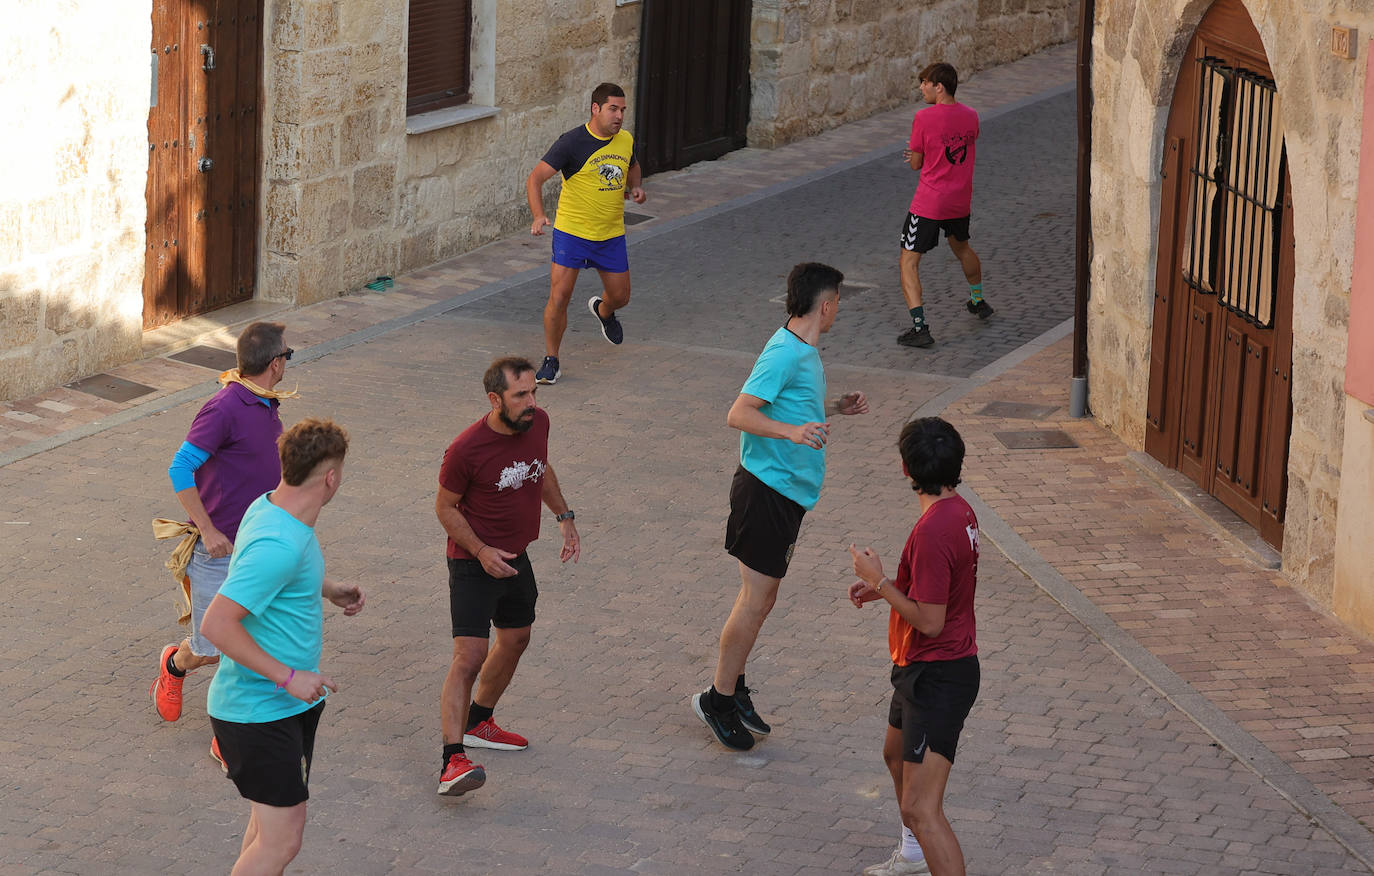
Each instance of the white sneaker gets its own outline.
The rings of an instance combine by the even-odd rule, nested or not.
[[[929,867],[925,859],[915,862],[909,861],[901,856],[901,849],[897,846],[888,860],[883,863],[869,866],[862,871],[865,876],[919,876],[930,873]]]

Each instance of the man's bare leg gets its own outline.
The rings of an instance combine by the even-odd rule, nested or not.
[[[511,681],[520,659],[530,642],[531,626],[512,629],[494,628],[494,643],[482,664],[472,700],[484,707],[493,709]],[[467,721],[466,704],[463,719],[464,730]]]
[[[441,692],[441,726],[444,745],[462,743],[467,719],[473,686],[479,671],[488,656],[488,640],[480,637],[459,636],[453,638],[453,654],[450,667]]]
[[[965,862],[960,845],[943,811],[943,798],[952,763],[937,753],[927,750],[921,763],[903,762],[901,810],[904,823],[915,833],[933,876],[965,876]]]
[[[232,870],[232,876],[279,876],[300,851],[306,817],[306,802],[289,807],[279,807],[253,802],[250,824],[256,822],[257,830],[253,841],[245,846]]]
[[[578,270],[551,262],[550,279],[550,294],[544,313],[544,326],[547,355],[558,357],[562,338],[566,330],[568,305],[577,279]]]
[[[948,243],[953,253],[959,261],[969,286],[979,286],[982,282],[981,263],[979,258],[967,240],[960,241],[950,237]]]
[[[923,305],[923,290],[919,276],[919,264],[923,254],[903,249],[900,253],[899,267],[901,284],[903,295],[909,310]]]
[[[628,272],[612,273],[605,271],[598,271],[603,285],[603,293],[598,315],[603,318],[607,318],[617,310],[624,307],[629,303],[631,292],[630,276]]]
[[[730,614],[721,632],[717,670],[714,679],[715,690],[721,695],[730,696],[734,694],[738,676],[744,673],[747,659],[756,641],[762,625],[775,603],[781,579],[764,575],[740,563],[741,588]]]
[[[212,656],[205,656],[195,655],[191,649],[189,638],[183,639],[173,657],[173,662],[178,670],[188,673],[205,665],[217,663],[219,659],[218,655]]]

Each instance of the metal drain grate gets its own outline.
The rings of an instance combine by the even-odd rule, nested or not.
[[[624,214],[624,222],[628,225],[634,225],[653,220],[655,217],[643,214],[639,214],[626,211]]]
[[[976,412],[978,415],[998,418],[1040,420],[1046,419],[1051,414],[1060,408],[1056,405],[1041,405],[1004,401],[994,401],[987,404],[980,410]]]
[[[1073,448],[1078,446],[1074,439],[1061,430],[1028,430],[1021,431],[995,432],[995,436],[1007,449],[1022,450]]]
[[[237,361],[235,352],[207,345],[198,345],[168,356],[167,358],[193,365],[219,371],[223,371],[236,367]]]
[[[116,403],[127,402],[155,391],[152,387],[106,374],[98,374],[64,385],[68,388],[83,392]]]

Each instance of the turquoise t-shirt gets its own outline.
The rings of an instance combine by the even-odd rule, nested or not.
[[[263,650],[291,668],[318,672],[322,650],[322,587],[325,563],[314,530],[269,501],[271,492],[254,500],[242,518],[228,572],[219,593],[249,611],[241,624]],[[222,655],[209,689],[207,711],[216,719],[240,723],[267,723],[309,710],[313,706],[276,687],[274,682]]]
[[[818,350],[783,327],[777,330],[762,350],[741,392],[765,400],[760,412],[773,420],[794,425],[809,422],[825,422],[825,376]],[[740,457],[743,467],[765,484],[810,511],[817,503],[825,472],[825,450],[797,444],[785,439],[766,438],[742,432],[740,442]]]

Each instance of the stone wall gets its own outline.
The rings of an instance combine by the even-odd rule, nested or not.
[[[91,5],[18,0],[17,9],[8,9],[0,43],[0,114],[9,122],[0,151],[0,369],[0,400],[19,398],[136,357],[140,348],[146,175],[147,171],[146,125],[150,95],[150,14],[146,0],[109,0]]]
[[[748,138],[750,145],[770,148],[919,99],[915,74],[930,62],[943,61],[953,64],[963,76],[1075,38],[1079,0],[754,0],[751,55],[752,100]]]
[[[1303,590],[1330,607],[1335,553],[1334,530],[1342,464],[1341,453],[1346,406],[1343,383],[1352,260],[1363,74],[1368,57],[1344,61],[1328,51],[1332,24],[1353,27],[1363,34],[1374,32],[1374,10],[1356,0],[1335,0],[1320,15],[1296,0],[1247,0],[1246,6],[1262,38],[1282,102],[1295,216],[1296,271],[1294,305],[1293,412],[1283,567]],[[1090,404],[1094,415],[1134,447],[1143,448],[1164,127],[1183,53],[1210,3],[1197,0],[1098,0],[1093,49],[1094,118],[1091,295],[1089,318]]]

